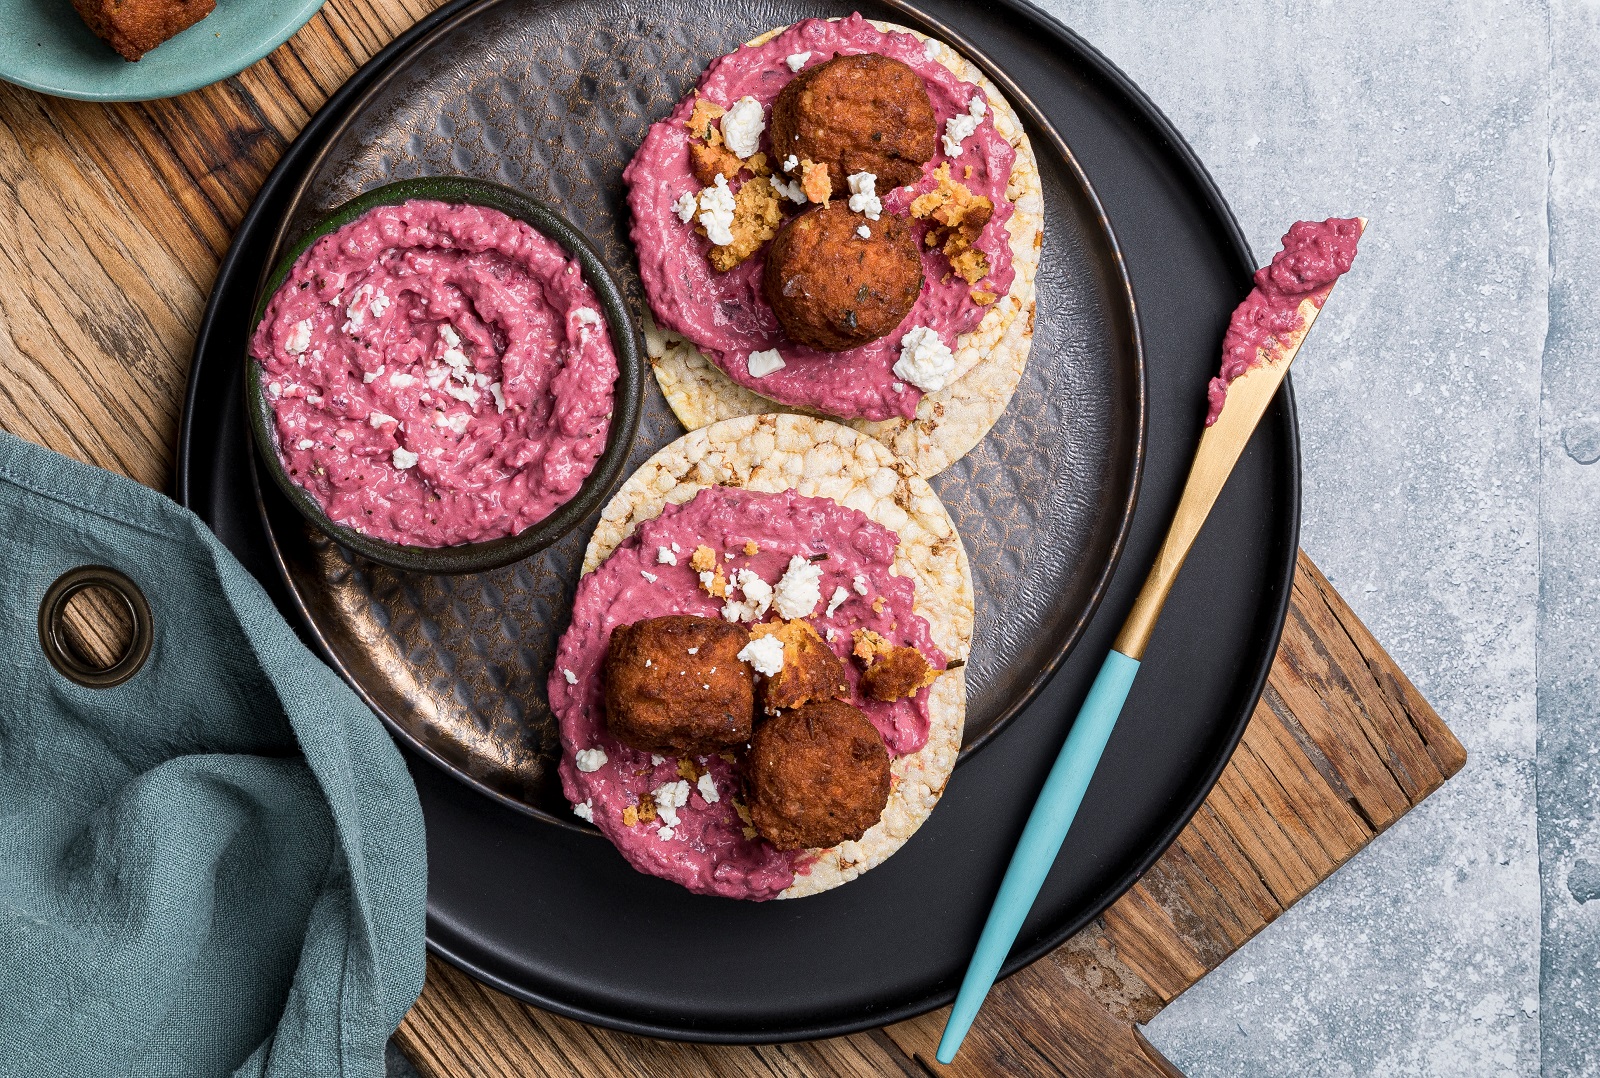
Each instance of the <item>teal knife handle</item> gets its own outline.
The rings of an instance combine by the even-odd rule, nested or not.
[[[1140,666],[1139,661],[1114,650],[1108,654],[1052,768],[1020,838],[964,978],[935,1057],[941,1063],[951,1063],[1012,946],[1067,835]]]

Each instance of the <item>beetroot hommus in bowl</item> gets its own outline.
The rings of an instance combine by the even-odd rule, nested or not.
[[[545,207],[498,187],[461,180],[423,180],[381,188],[337,212],[281,267],[250,342],[255,429],[273,475],[314,523],[363,555],[407,568],[459,571],[506,563],[550,543],[609,491],[637,418],[637,339],[615,284],[580,236]]]

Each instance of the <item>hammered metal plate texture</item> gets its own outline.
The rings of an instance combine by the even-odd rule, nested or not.
[[[418,176],[460,174],[498,181],[548,201],[586,232],[621,280],[638,312],[645,308],[627,230],[621,173],[650,123],[668,112],[711,60],[768,28],[813,15],[863,14],[916,26],[915,13],[866,4],[653,0],[628,2],[500,0],[445,26],[429,47],[397,67],[358,105],[308,175],[279,235],[280,248],[335,205],[381,183]],[[975,578],[978,621],[970,663],[966,750],[970,751],[1020,709],[1062,658],[1096,603],[1132,511],[1142,434],[1142,383],[1136,318],[1113,238],[1080,172],[1012,89],[1039,158],[1047,209],[1035,336],[1028,369],[1004,417],[975,451],[933,480],[966,542]],[[285,577],[312,630],[336,665],[392,727],[491,796],[557,822],[573,824],[554,773],[560,742],[543,690],[593,519],[535,558],[486,574],[454,577],[410,575],[361,561],[314,532],[270,493],[261,502]],[[650,378],[639,431],[627,473],[682,430]]]

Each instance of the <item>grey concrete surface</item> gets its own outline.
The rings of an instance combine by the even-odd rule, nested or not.
[[[1042,6],[1091,41],[1145,88],[1205,159],[1263,260],[1293,219],[1362,213],[1372,222],[1355,269],[1321,319],[1295,371],[1305,452],[1304,545],[1468,747],[1464,772],[1153,1021],[1146,1034],[1189,1076],[1600,1075],[1600,558],[1600,303],[1600,4],[1593,0],[1348,0],[1207,0],[1179,5],[1149,0],[1043,1]]]

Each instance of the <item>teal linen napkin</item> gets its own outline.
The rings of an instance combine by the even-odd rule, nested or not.
[[[0,1076],[380,1076],[385,1042],[421,991],[424,963],[425,846],[420,806],[401,757],[373,713],[300,643],[259,586],[196,517],[149,489],[0,433]],[[86,564],[110,565],[135,581],[153,608],[154,644],[145,667],[119,687],[92,690],[66,679],[45,660],[37,615],[46,589],[64,572]]]

